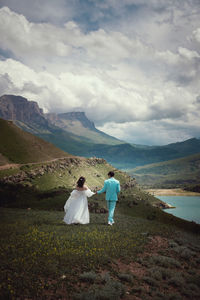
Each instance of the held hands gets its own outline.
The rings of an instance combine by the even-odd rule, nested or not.
[[[97,192],[98,188],[96,186],[94,190],[95,195],[99,194]]]

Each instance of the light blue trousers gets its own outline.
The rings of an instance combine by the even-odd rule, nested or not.
[[[108,222],[114,223],[112,222],[114,222],[113,218],[116,205],[116,201],[108,200],[107,201],[107,206],[109,211],[108,214]]]

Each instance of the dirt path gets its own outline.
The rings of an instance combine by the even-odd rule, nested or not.
[[[27,165],[32,166],[30,165],[35,165],[43,163],[47,163],[52,162],[59,160],[61,160],[67,158],[75,158],[75,156],[65,156],[67,157],[63,157],[52,159],[47,161],[35,162],[30,163],[18,164],[7,164],[0,166],[0,170],[4,170],[14,168],[18,168],[22,166]],[[81,160],[81,157],[77,157],[80,158]]]
[[[0,170],[11,169],[12,168],[16,168],[22,166],[19,164],[5,164],[7,165],[0,166]]]

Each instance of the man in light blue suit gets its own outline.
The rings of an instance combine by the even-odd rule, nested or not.
[[[116,203],[118,200],[118,194],[120,191],[120,185],[119,181],[114,178],[114,172],[110,171],[108,174],[109,179],[105,180],[104,182],[104,186],[101,190],[97,191],[97,194],[100,194],[106,192],[106,199],[109,212],[108,219],[108,223],[109,225],[113,225],[114,224],[114,220],[113,219]]]

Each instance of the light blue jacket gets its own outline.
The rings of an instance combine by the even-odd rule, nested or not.
[[[106,200],[118,201],[118,194],[120,191],[120,184],[118,180],[117,180],[113,177],[110,178],[104,181],[104,187],[100,190],[96,192],[99,194],[106,192]]]

